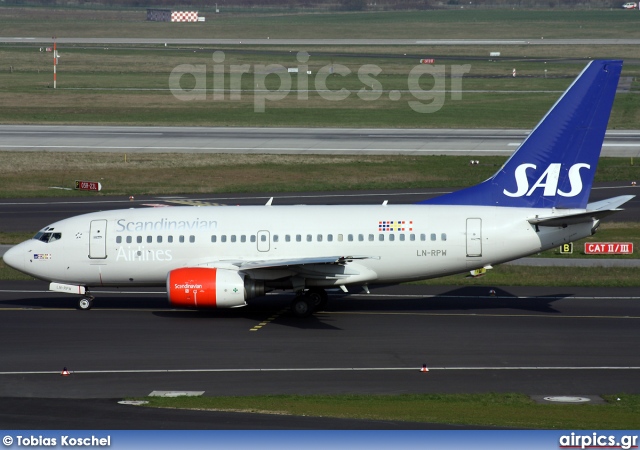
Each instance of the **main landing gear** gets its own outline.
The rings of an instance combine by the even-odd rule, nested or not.
[[[303,292],[299,292],[293,300],[291,304],[291,310],[296,317],[309,317],[315,312],[323,309],[326,307],[328,300],[328,296],[324,289],[318,288],[312,288]]]

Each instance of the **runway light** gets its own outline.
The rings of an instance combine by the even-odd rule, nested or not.
[[[70,374],[70,373],[66,367],[64,367],[61,373],[61,376],[69,376]]]
[[[428,368],[427,368],[426,364],[423,364],[422,369],[421,367],[421,372],[429,372]]]

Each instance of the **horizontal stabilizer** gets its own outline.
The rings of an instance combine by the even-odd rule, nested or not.
[[[545,217],[537,217],[529,219],[530,223],[535,225],[542,226],[556,227],[565,226],[588,222],[592,221],[596,219],[600,219],[621,210],[618,207],[635,197],[634,195],[626,195],[588,204],[586,211],[575,213],[556,215]]]
[[[635,197],[635,195],[624,195],[596,202],[590,203],[586,206],[588,210],[598,211],[605,210],[617,211],[617,208]]]

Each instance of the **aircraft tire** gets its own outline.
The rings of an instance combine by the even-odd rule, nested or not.
[[[84,298],[83,298],[78,301],[78,309],[83,310],[89,310],[93,307],[93,303],[92,299]]]
[[[311,316],[315,310],[313,302],[308,296],[304,295],[297,295],[291,303],[291,310],[294,316],[302,318]]]
[[[325,290],[320,288],[310,288],[305,294],[310,300],[314,307],[314,311],[323,310],[326,306],[328,302],[328,296]]]

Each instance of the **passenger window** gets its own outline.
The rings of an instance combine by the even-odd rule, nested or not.
[[[446,233],[442,233],[441,235],[441,239],[442,241],[446,241],[447,240],[447,236]]]
[[[299,234],[297,235],[296,236],[296,242],[301,242],[302,238],[301,240],[301,235]]]
[[[279,241],[279,236],[277,235],[273,235],[273,242],[275,243]]]
[[[351,242],[355,239],[354,238],[353,234],[348,234],[348,241]]]
[[[251,235],[250,238],[250,242],[255,243],[256,241],[256,237],[255,235]]]
[[[236,235],[231,235],[230,237],[230,241],[233,243],[237,242],[236,241]]]
[[[364,236],[363,234],[359,234],[358,236],[358,240],[362,242],[363,240],[364,242]]]
[[[430,240],[432,241],[436,241],[436,234],[434,233],[433,232],[430,236]]]
[[[318,234],[317,237],[317,242],[322,242],[323,238],[323,235],[322,234]]]
[[[147,235],[147,243],[152,243],[153,241],[153,237],[149,235],[148,237]]]
[[[170,243],[173,243],[173,236],[171,235],[169,235],[167,240],[169,244]]]
[[[214,243],[217,241],[217,237],[216,235],[212,235],[211,238],[211,242]]]
[[[405,234],[400,234],[399,236],[399,240],[401,241],[405,241]]]
[[[338,242],[342,242],[343,240],[343,236],[342,234],[338,234],[337,238]]]
[[[142,243],[142,236],[137,236],[136,241],[138,243]]]
[[[261,242],[266,242],[267,240],[267,236],[263,234],[260,237]]]
[[[128,243],[132,243],[132,236],[127,236],[126,238],[126,242]]]
[[[189,240],[190,243],[195,243],[195,237],[194,235],[190,235]]]
[[[333,236],[332,234],[328,234],[327,237],[327,241],[332,242],[333,240]]]
[[[244,243],[246,242],[246,235],[241,235],[241,242]]]
[[[307,237],[307,242],[312,242],[312,235],[308,234]]]
[[[287,234],[286,236],[285,234],[285,240],[286,242],[290,242],[291,240],[291,236]]]
[[[159,235],[158,237],[157,235],[157,243],[162,243],[163,241],[163,237]]]
[[[120,244],[122,241],[122,236],[117,236],[116,239],[116,243]]]
[[[422,233],[421,235],[420,233],[420,240],[422,241],[426,241],[426,234]]]
[[[179,241],[180,243],[184,243],[185,242],[185,238],[184,235],[180,235],[179,237]]]
[[[393,241],[395,240],[395,236],[394,234],[390,234],[389,237],[389,241]]]
[[[370,241],[374,241],[374,236],[373,234],[369,234],[368,239]]]
[[[384,241],[385,239],[384,234],[379,234],[379,241]]]
[[[416,235],[414,234],[410,234],[410,241],[415,241],[416,239]]]
[[[221,242],[224,243],[228,240],[227,239],[226,235],[221,235]]]

